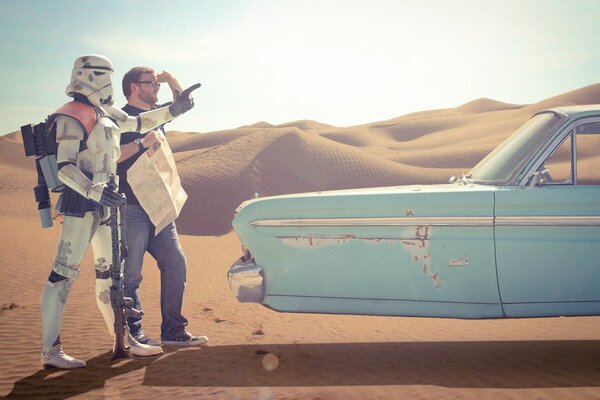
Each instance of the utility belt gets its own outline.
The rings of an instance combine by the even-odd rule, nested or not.
[[[103,215],[104,207],[97,203],[91,200],[86,198],[82,195],[66,185],[59,198],[56,208],[59,213],[66,216],[83,217],[86,212],[93,211],[98,211],[102,217]],[[82,171],[91,181],[93,177],[93,174],[88,172]]]

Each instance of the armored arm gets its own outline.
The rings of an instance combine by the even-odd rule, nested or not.
[[[105,109],[111,117],[115,119],[121,131],[145,132],[149,131],[174,119],[175,117],[169,112],[169,106],[167,106],[144,112],[137,116],[130,116],[123,111],[115,107],[112,106]]]
[[[130,116],[122,110],[112,106],[103,108],[109,115],[116,120],[119,127],[122,131],[147,132],[174,119],[180,115],[188,111],[193,108],[194,104],[191,92],[201,86],[198,82],[180,93],[176,91],[175,101],[170,105],[144,112],[136,117]]]

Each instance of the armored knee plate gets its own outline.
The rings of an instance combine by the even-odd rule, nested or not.
[[[52,271],[59,275],[71,280],[75,280],[78,276],[80,272],[79,267],[79,265],[72,267],[64,265],[61,264],[56,261],[52,264]]]

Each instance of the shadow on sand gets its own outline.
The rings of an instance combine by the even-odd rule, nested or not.
[[[63,371],[58,369],[40,370],[35,373],[16,382],[11,392],[7,395],[6,399],[54,399],[59,400],[71,398],[104,387],[107,380],[145,367],[158,359],[154,358],[140,359],[127,359],[111,362],[112,352],[107,352],[86,361],[87,368]]]
[[[430,385],[459,388],[537,388],[560,387],[600,387],[600,341],[484,341],[480,342],[429,342],[282,344],[213,346],[176,353],[164,358],[158,359],[147,367],[143,384],[154,386],[240,387],[390,385]],[[270,373],[262,368],[261,361],[266,351],[280,356],[280,366]]]
[[[9,399],[42,397],[53,393],[52,398],[65,399],[103,387],[108,379],[146,367],[143,385],[148,386],[217,387],[345,386],[402,385],[431,385],[453,388],[533,388],[600,387],[600,342],[588,340],[570,341],[501,341],[455,342],[341,343],[233,345],[186,348],[166,347],[166,354],[159,358],[127,360],[107,368],[111,364],[109,352],[88,361],[88,368],[62,372],[40,370],[34,374],[18,381],[9,395]],[[262,367],[261,360],[267,351],[279,356],[280,364],[276,370],[269,372]],[[61,388],[59,394],[54,391],[57,387]]]

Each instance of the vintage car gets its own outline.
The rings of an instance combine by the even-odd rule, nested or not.
[[[466,174],[446,184],[385,187],[298,194],[253,199],[240,204],[232,223],[243,245],[243,255],[228,271],[229,284],[239,301],[260,303],[276,311],[348,314],[466,318],[493,318],[600,315],[600,105],[562,107],[539,112]]]

